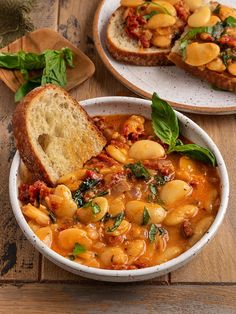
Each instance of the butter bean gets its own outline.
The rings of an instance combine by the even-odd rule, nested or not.
[[[164,48],[168,48],[171,44],[171,37],[169,36],[168,36],[157,35],[153,36],[152,40],[152,44],[157,47]]]
[[[226,69],[226,67],[220,58],[218,58],[214,60],[208,64],[207,63],[207,68],[213,71],[218,72],[220,73],[225,71]]]
[[[194,28],[195,27],[201,27],[206,25],[210,20],[211,15],[211,11],[209,7],[207,6],[203,6],[199,8],[188,18],[188,24],[189,26]]]
[[[128,153],[130,158],[132,158],[138,160],[152,159],[161,158],[165,156],[165,151],[163,147],[158,143],[154,141],[148,140],[141,140],[136,142],[131,146],[131,147]]]
[[[164,13],[169,12],[167,13],[173,16],[176,16],[176,10],[172,3],[165,1],[163,1],[155,0],[151,2],[158,4],[156,5],[151,3],[147,8],[147,13],[149,13],[153,11],[156,11],[160,13]]]
[[[179,207],[168,212],[168,213],[164,221],[165,224],[171,226],[177,225],[181,223],[186,219],[192,218],[193,217],[197,214],[198,210],[198,207],[193,205],[186,205]]]
[[[163,202],[167,205],[169,205],[181,200],[192,193],[192,187],[185,182],[186,181],[178,180],[172,180],[174,181],[167,182],[163,187],[160,192],[160,197]]]
[[[121,0],[120,3],[121,6],[130,7],[136,7],[140,5],[145,1],[141,0]]]
[[[147,25],[146,23],[146,28],[154,30],[157,28],[162,27],[166,27],[173,26],[176,22],[176,18],[170,15],[166,14],[164,14],[160,13],[153,16],[149,19]]]
[[[197,9],[202,6],[202,0],[185,0],[185,4],[187,5],[190,10],[191,11],[193,12]]]
[[[214,43],[199,43],[195,42],[188,45],[186,49],[186,57],[185,62],[190,65],[195,66],[200,66],[205,65],[217,58],[220,52],[220,49],[218,45]]]
[[[229,73],[233,75],[234,76],[236,76],[236,62],[232,62],[234,63],[229,64],[227,69]]]

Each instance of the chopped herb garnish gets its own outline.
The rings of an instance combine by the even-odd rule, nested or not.
[[[214,14],[219,14],[220,12],[221,6],[219,3],[213,11]]]
[[[104,217],[103,215],[103,218],[99,221],[104,222],[105,222],[112,218],[112,217],[113,216],[108,213],[106,213]]]
[[[49,217],[53,224],[55,224],[57,219],[56,218],[55,214],[51,211],[49,211]]]
[[[226,27],[236,27],[236,18],[235,18],[231,16],[227,17],[224,21],[225,22],[223,22]]]
[[[157,189],[156,185],[152,184],[149,185],[149,187],[151,192],[155,197],[157,194]]]
[[[153,243],[155,240],[156,235],[158,234],[162,237],[168,232],[162,227],[158,227],[157,225],[153,224],[151,224],[150,227],[148,236],[151,243]]]
[[[167,182],[169,181],[169,177],[167,176],[157,175],[154,177],[157,185],[159,186],[163,185]]]
[[[78,189],[72,193],[72,196],[78,207],[82,207],[85,203],[82,193],[87,191],[91,189],[97,185],[100,181],[101,180],[97,179],[88,178],[83,181]]]
[[[96,196],[97,197],[103,196],[109,194],[109,191],[103,191],[99,192]]]
[[[93,203],[92,199],[91,201],[88,202],[83,205],[83,208],[87,208],[91,207],[92,211],[94,215],[99,213],[101,212],[101,208],[100,207],[97,203]]]
[[[138,163],[128,164],[123,167],[130,169],[131,170],[133,175],[138,179],[144,179],[146,180],[150,178],[150,174],[146,168],[145,168],[141,162],[136,162]]]
[[[157,11],[152,11],[151,13],[143,16],[144,19],[147,20],[148,20],[153,16],[157,14],[159,14],[159,12]]]
[[[73,251],[73,256],[75,257],[82,253],[86,252],[86,248],[77,242],[76,241]]]
[[[147,225],[150,218],[150,216],[147,208],[145,207],[144,206],[143,219],[142,225]]]
[[[107,230],[108,232],[112,232],[116,230],[121,224],[121,223],[124,218],[124,212],[121,212],[117,217],[116,215],[115,221],[113,226],[108,228]]]

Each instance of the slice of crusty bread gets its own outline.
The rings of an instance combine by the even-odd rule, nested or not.
[[[217,88],[229,91],[236,92],[236,77],[234,77],[226,72],[220,73],[213,71],[210,70],[206,68],[202,70],[201,70],[197,67],[188,65],[183,61],[181,55],[177,54],[174,50],[168,56],[169,60],[173,62],[177,67],[181,68],[195,76],[199,78],[208,82]]]
[[[106,44],[108,49],[110,53],[116,60],[136,65],[150,66],[157,65],[167,65],[171,64],[167,57],[170,52],[170,49],[160,49],[155,47],[147,48],[139,48],[137,40],[131,38],[126,34],[125,29],[125,25],[123,19],[123,15],[126,8],[120,6],[112,15],[109,20],[107,29],[106,40]]]
[[[61,176],[82,167],[84,163],[92,157],[100,153],[107,142],[104,137],[94,124],[92,120],[78,102],[74,99],[64,90],[58,86],[50,85],[47,85],[37,88],[30,92],[17,106],[13,116],[13,130],[16,142],[21,157],[30,172],[34,173],[36,178],[42,179],[53,186]]]

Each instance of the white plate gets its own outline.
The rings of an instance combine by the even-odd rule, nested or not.
[[[36,236],[27,223],[20,208],[20,204],[18,198],[19,171],[20,157],[17,151],[12,163],[9,180],[9,185],[10,199],[13,211],[17,221],[24,234],[33,245],[47,258],[59,266],[73,273],[89,278],[106,281],[123,282],[139,281],[161,276],[182,266],[193,258],[213,237],[222,222],[227,209],[229,193],[229,183],[227,171],[224,161],[220,152],[217,147],[208,135],[200,127],[187,117],[180,113],[176,112],[178,118],[180,123],[181,133],[193,142],[208,148],[215,154],[217,161],[219,174],[221,181],[221,202],[220,207],[214,221],[209,229],[195,245],[177,257],[163,264],[146,268],[134,270],[110,270],[94,268],[76,263],[65,258],[49,248]],[[135,98],[123,97],[104,97],[100,98],[91,99],[80,102],[90,116],[98,115],[121,114],[138,114],[150,119],[151,115],[151,110],[150,101]]]
[[[236,94],[230,92],[226,92],[213,90],[209,84],[198,79],[188,74],[184,71],[174,66],[158,66],[146,67],[122,64],[113,59],[106,48],[105,41],[106,26],[109,18],[119,5],[121,0],[102,0],[97,10],[95,17],[93,30],[96,47],[100,56],[107,68],[111,71],[114,76],[130,89],[141,96],[146,98],[150,98],[153,92],[157,92],[160,97],[168,101],[172,102],[174,107],[182,111],[205,114],[228,114],[236,112]],[[222,0],[221,3],[232,7],[236,7],[236,0]]]

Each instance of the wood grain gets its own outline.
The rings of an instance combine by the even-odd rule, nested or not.
[[[235,302],[236,286],[227,287],[223,286],[157,286],[152,285],[148,286],[143,286],[140,284],[100,284],[95,282],[92,284],[74,285],[46,284],[29,284],[17,287],[15,286],[2,286],[0,289],[0,313],[7,313],[3,310],[8,309],[8,313],[13,313],[17,308],[17,313],[21,314],[34,313],[79,313],[84,314],[105,313],[103,314],[117,313],[128,314],[132,313],[139,314],[147,313],[190,314],[233,314],[236,310]]]
[[[220,149],[224,157],[229,171],[231,191],[228,211],[225,220],[215,238],[192,262],[171,274],[171,284],[163,286],[159,283],[167,283],[168,276],[147,282],[130,285],[118,284],[104,284],[87,280],[69,273],[59,268],[39,255],[24,237],[16,223],[10,208],[8,193],[8,178],[10,164],[15,150],[13,140],[11,128],[11,116],[14,109],[13,94],[0,82],[0,216],[0,276],[1,282],[18,281],[20,286],[3,285],[0,289],[0,313],[13,313],[17,308],[17,313],[40,313],[44,312],[59,313],[102,313],[165,313],[236,313],[236,303],[235,299],[236,287],[231,283],[236,283],[236,261],[235,246],[236,217],[235,213],[236,196],[234,192],[236,188],[236,165],[234,161],[236,152],[236,116],[232,115],[223,117],[188,115],[208,132]],[[102,96],[119,95],[136,96],[122,85],[107,71],[96,52],[92,37],[92,20],[99,0],[88,1],[84,0],[61,0],[59,5],[59,0],[42,1],[38,0],[38,6],[32,14],[36,27],[49,27],[53,29],[58,28],[61,34],[86,53],[94,61],[96,68],[95,75],[76,89],[71,91],[78,100]],[[41,284],[34,284],[20,285],[26,281],[35,281]]]

